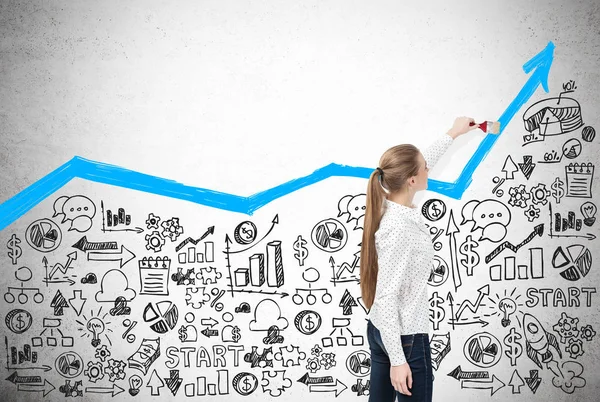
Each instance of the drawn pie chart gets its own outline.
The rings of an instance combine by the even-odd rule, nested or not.
[[[326,219],[318,223],[314,227],[311,233],[311,238],[314,245],[320,249],[327,252],[335,252],[341,250],[345,245],[347,241],[347,231],[341,222],[331,218],[330,219]]]
[[[371,370],[371,362],[370,353],[364,350],[354,351],[351,355],[349,355],[346,361],[346,368],[354,375],[359,377],[363,377],[369,375]]]
[[[81,357],[75,352],[69,351],[70,352],[65,352],[58,356],[55,362],[55,368],[63,377],[68,378],[75,378],[82,372],[83,368],[83,362]]]
[[[580,141],[579,140],[574,138],[575,139],[571,139],[564,143],[562,150],[564,156],[569,159],[573,159],[577,157],[581,154],[582,149],[582,145]]]
[[[449,273],[449,269],[447,263],[439,256],[435,255],[430,274],[428,280],[428,284],[432,286],[439,286],[445,283],[448,277]]]
[[[557,269],[562,269],[560,275],[565,279],[571,281],[576,281],[587,275],[590,270],[592,262],[592,254],[585,246],[578,244],[566,246],[566,252],[560,245],[555,251],[552,258],[553,267]]]
[[[486,331],[482,333],[477,333],[471,336],[464,344],[464,355],[471,363],[479,367],[486,368],[494,366],[499,360],[502,354],[500,341],[494,336]]]
[[[154,303],[148,303],[143,312],[143,318],[145,322],[150,323],[150,327],[155,333],[163,334],[174,328],[176,326],[178,318],[178,310],[176,305],[169,301],[161,301]]]
[[[44,252],[49,252],[54,250],[61,244],[62,234],[60,229],[55,222],[45,218],[37,220],[30,224],[26,230],[25,235],[28,244],[37,251]]]

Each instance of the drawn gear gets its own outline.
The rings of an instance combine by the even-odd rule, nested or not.
[[[116,379],[122,380],[125,378],[125,374],[124,370],[126,366],[125,362],[118,360],[112,359],[108,359],[108,366],[104,368],[104,373],[109,375],[109,381],[114,383]]]
[[[583,349],[583,345],[581,339],[570,338],[569,340],[569,344],[565,349],[570,355],[570,359],[575,359],[580,356],[582,356],[584,352]]]
[[[321,364],[318,359],[317,357],[313,358],[309,358],[307,361],[306,369],[310,371],[310,372],[314,374],[315,373],[320,369],[321,369]]]
[[[539,218],[540,213],[540,209],[536,208],[533,204],[531,204],[524,213],[527,218],[529,222],[534,222],[532,221],[538,218]]]
[[[155,252],[160,252],[162,249],[162,247],[165,243],[165,239],[161,236],[159,232],[155,230],[151,233],[145,235],[146,244],[146,248],[147,250],[151,250],[151,249]]]
[[[566,343],[568,338],[576,337],[579,335],[579,331],[577,328],[579,318],[575,318],[567,316],[566,312],[562,312],[561,317],[558,322],[552,327],[554,331],[558,332],[561,338],[560,343]]]
[[[161,219],[160,217],[156,216],[152,213],[151,212],[148,216],[148,220],[147,218],[146,223],[148,229],[159,229],[159,225],[158,225]]]
[[[530,192],[531,196],[531,201],[535,204],[537,204],[546,205],[547,201],[547,197],[551,196],[550,195],[550,191],[547,190],[545,184],[543,183],[539,183],[539,184],[531,188]]]
[[[586,340],[587,341],[591,341],[596,334],[591,325],[588,324],[588,325],[581,327],[580,331],[581,337],[581,338]]]
[[[95,357],[101,361],[102,362],[104,362],[111,354],[106,345],[102,345],[100,348],[96,349]]]
[[[509,190],[510,198],[507,202],[512,206],[517,206],[515,207],[525,208],[527,205],[527,201],[531,196],[526,191],[524,183],[516,187],[510,187]]]
[[[321,362],[326,370],[330,369],[331,368],[336,365],[335,357],[335,353],[322,353],[321,358]]]
[[[102,364],[99,362],[93,362],[89,361],[87,365],[87,369],[84,370],[84,374],[88,377],[89,381],[93,383],[97,383],[95,382],[104,378],[104,374]]]
[[[172,242],[175,242],[179,236],[184,233],[184,229],[179,223],[179,218],[174,217],[170,219],[161,223],[162,228],[163,226],[162,236],[166,238],[166,236],[170,238]]]

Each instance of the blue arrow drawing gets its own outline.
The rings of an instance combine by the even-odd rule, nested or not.
[[[171,180],[145,174],[120,167],[75,156],[69,161],[0,205],[0,231],[15,221],[36,205],[74,178],[79,178],[93,181],[189,201],[211,207],[252,215],[254,211],[276,199],[333,176],[344,177],[369,178],[374,168],[358,167],[332,163],[316,170],[312,173],[250,196],[240,196],[187,185]],[[428,179],[428,190],[442,194],[455,199],[460,199],[471,183],[473,174],[519,109],[526,103],[540,84],[548,93],[548,74],[553,61],[555,45],[550,41],[543,50],[522,66],[526,73],[532,73],[523,87],[498,120],[500,124],[500,132],[496,135],[490,134],[486,135],[463,169],[457,180],[453,182],[445,182]]]

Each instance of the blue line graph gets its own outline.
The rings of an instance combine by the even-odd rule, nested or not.
[[[78,178],[159,195],[185,200],[215,208],[252,215],[255,211],[272,201],[298,190],[331,177],[346,177],[369,178],[374,168],[350,166],[332,163],[316,170],[312,173],[250,196],[240,196],[187,185],[171,180],[141,173],[120,167],[75,156],[69,161],[20,192],[0,205],[0,230],[4,229],[42,201],[74,178]],[[522,66],[526,74],[533,72],[520,91],[498,120],[500,124],[500,133],[496,135],[490,134],[486,135],[463,169],[457,180],[453,182],[445,182],[428,179],[428,190],[442,194],[455,199],[460,199],[471,183],[474,171],[485,158],[510,121],[541,84],[544,90],[548,92],[548,74],[553,61],[555,45],[550,41],[543,50]]]

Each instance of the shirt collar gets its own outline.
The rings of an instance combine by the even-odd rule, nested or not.
[[[395,202],[385,198],[384,200],[386,207],[386,209],[395,214],[404,215],[418,222],[423,222],[421,216],[419,207],[412,208]]]

